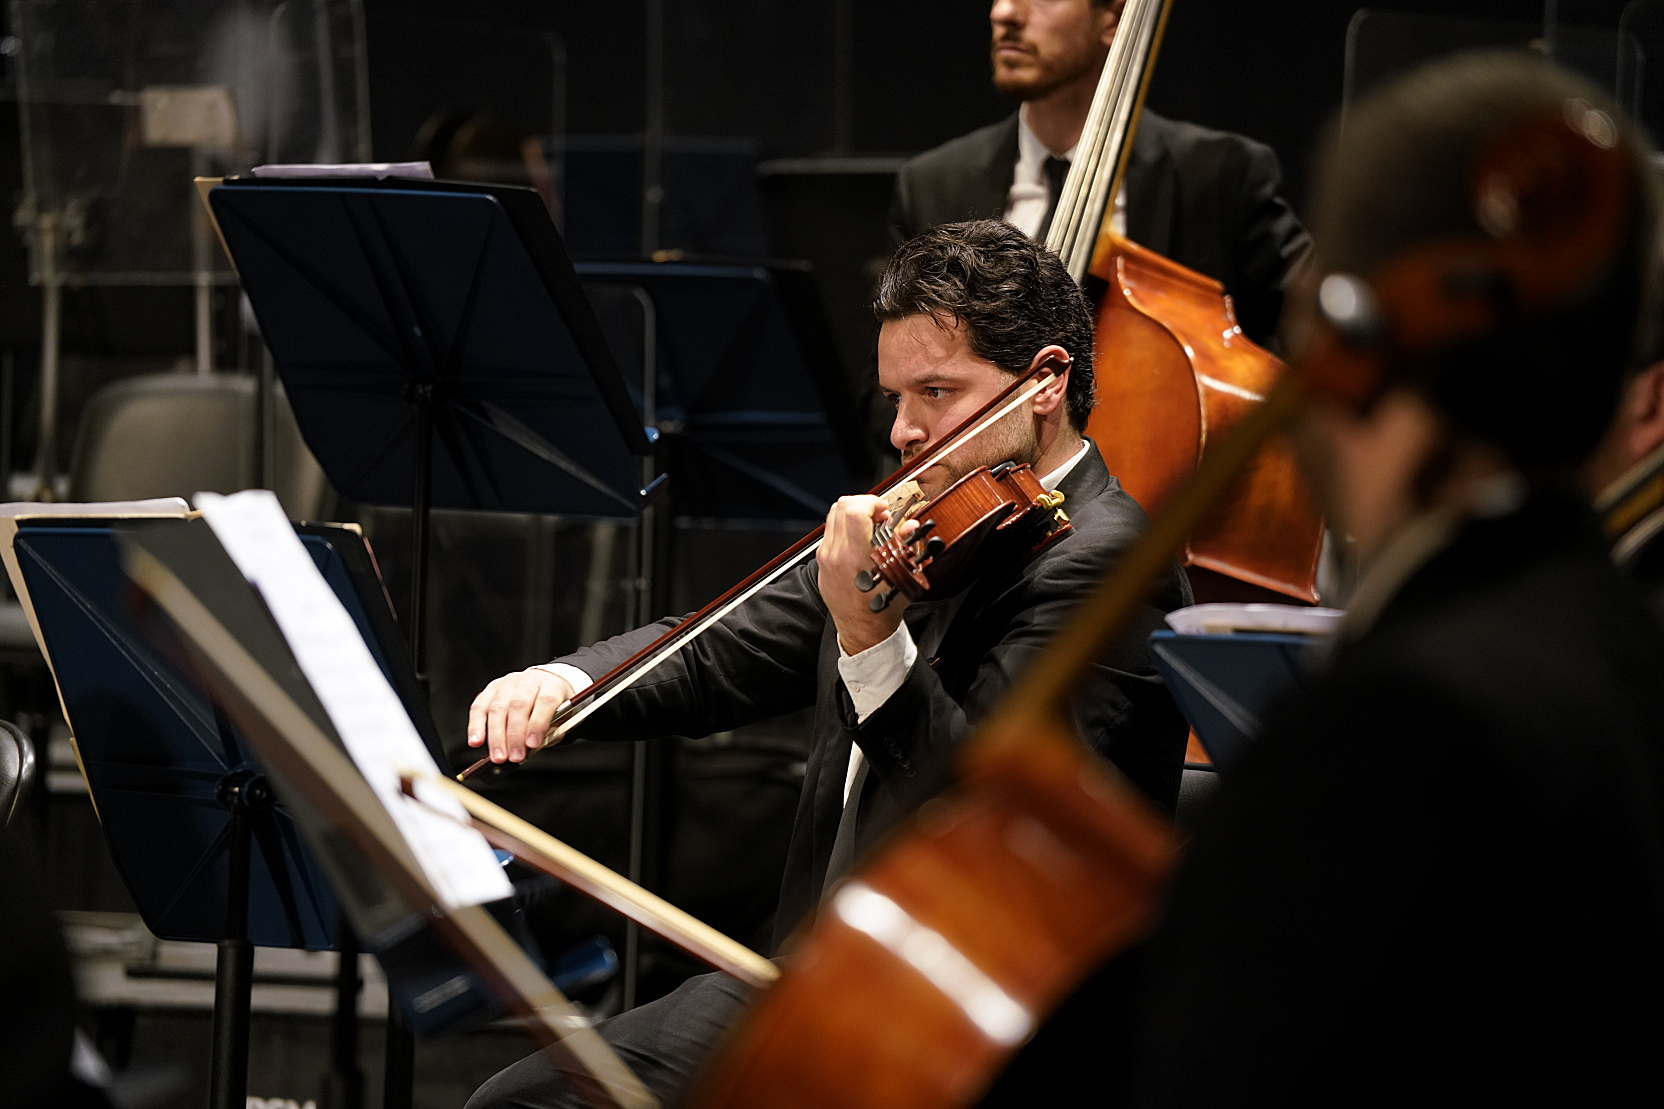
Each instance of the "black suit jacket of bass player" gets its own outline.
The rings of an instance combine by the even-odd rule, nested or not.
[[[1185,855],[1155,944],[1137,1104],[1151,1106],[1459,1103],[1612,1104],[1658,1084],[1656,1054],[1664,1027],[1664,699],[1664,643],[1634,591],[1613,566],[1586,504],[1543,494],[1507,517],[1473,521],[1405,583],[1370,631],[1339,652],[1327,674],[1268,718],[1262,736],[1229,768]]]
[[[919,654],[902,687],[863,723],[858,720],[838,669],[837,633],[820,597],[814,561],[793,569],[603,708],[577,729],[579,738],[633,740],[667,735],[702,736],[813,705],[812,745],[791,838],[776,923],[776,945],[813,911],[819,900],[841,814],[851,745],[859,744],[870,767],[857,816],[857,852],[864,851],[949,781],[957,748],[1147,524],[1145,514],[1108,473],[1094,445],[1060,485],[1074,530],[1018,564],[987,568],[969,588],[952,598],[914,603],[904,614]],[[1077,732],[1158,803],[1170,810],[1177,796],[1188,730],[1154,667],[1145,642],[1166,612],[1190,603],[1188,584],[1175,566],[1118,644],[1104,655],[1073,702]],[[557,660],[597,677],[611,670],[678,621],[669,620],[611,639]]]
[[[1242,136],[1168,119],[1145,109],[1136,132],[1125,179],[1127,238],[1191,269],[1219,280],[1233,299],[1238,321],[1250,338],[1264,345],[1274,337],[1281,312],[1286,278],[1310,250],[1310,238],[1280,194],[1281,172],[1272,149]],[[899,172],[890,213],[891,233],[897,245],[937,224],[1003,215],[1018,156],[1018,116],[956,138],[907,162]]]

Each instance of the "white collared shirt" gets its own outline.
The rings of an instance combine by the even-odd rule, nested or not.
[[[1027,124],[1027,104],[1019,109],[1018,156],[1003,218],[1031,238],[1035,236],[1044,218],[1048,200],[1048,188],[1043,165],[1052,154]],[[1118,234],[1125,236],[1125,185],[1117,191],[1111,220],[1112,228]],[[1059,156],[1073,163],[1078,145]]]

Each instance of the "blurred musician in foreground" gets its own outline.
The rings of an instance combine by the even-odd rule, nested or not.
[[[1643,592],[1647,605],[1664,625],[1664,369],[1664,361],[1657,361],[1635,375],[1624,388],[1614,424],[1585,468],[1586,483],[1594,495],[1616,560]]]
[[[936,224],[964,219],[1001,217],[1038,240],[1043,240],[1114,36],[1124,0],[995,0],[991,9],[993,82],[1000,92],[1022,103],[1011,117],[950,141],[906,163],[898,176],[890,217],[893,238],[899,243]],[[1221,282],[1234,299],[1237,318],[1247,335],[1263,344],[1274,336],[1281,310],[1285,277],[1309,249],[1310,240],[1279,192],[1281,180],[1277,157],[1268,147],[1243,137],[1170,120],[1145,109],[1139,120],[1123,193],[1116,200],[1113,218],[1117,230],[1139,244]]]
[[[1644,140],[1589,83],[1525,53],[1460,57],[1408,76],[1355,107],[1322,158],[1315,204],[1316,274],[1371,275],[1444,237],[1508,236],[1529,200],[1487,191],[1476,162],[1529,120],[1567,120],[1594,149],[1619,145],[1632,194],[1622,246],[1573,306],[1536,315],[1500,306],[1490,335],[1415,361],[1386,352],[1383,388],[1358,410],[1314,399],[1299,434],[1308,466],[1333,518],[1355,539],[1364,573],[1334,658],[1314,684],[1271,716],[1255,746],[1226,771],[1215,802],[1187,849],[1156,939],[1136,1103],[1149,1106],[1467,1103],[1609,1104],[1659,1086],[1655,1063],[1664,987],[1664,641],[1612,561],[1576,476],[1610,422],[1623,379],[1654,348],[1658,220]],[[1395,336],[1462,293],[1453,276],[1419,308],[1392,315]]]
[[[776,943],[812,915],[826,887],[846,873],[854,859],[944,785],[959,744],[1144,526],[1144,514],[1107,471],[1095,446],[1080,435],[1093,403],[1092,321],[1085,299],[1059,260],[1001,221],[940,226],[903,246],[888,266],[878,296],[880,384],[895,406],[891,443],[908,460],[925,451],[1001,392],[1014,375],[1055,356],[1071,367],[1036,396],[918,480],[930,497],[973,468],[1013,460],[1030,463],[1046,488],[1063,492],[1073,531],[1020,562],[990,566],[961,594],[872,612],[854,577],[868,566],[874,524],[889,518],[884,502],[872,496],[845,496],[830,510],[818,558],[789,573],[584,723],[585,738],[633,740],[665,735],[699,736],[814,705],[812,746],[788,855],[776,925]],[[1075,728],[1157,802],[1170,810],[1177,794],[1187,730],[1146,653],[1145,639],[1166,612],[1189,602],[1188,587],[1175,566],[1119,646],[1109,651],[1076,701]],[[671,995],[603,1022],[599,1030],[656,1095],[669,1099],[680,1090],[745,1000],[743,988],[721,974],[695,978]],[[517,760],[542,743],[556,708],[674,624],[667,621],[490,683],[474,702],[468,742],[488,747],[492,760]],[[539,1053],[504,1071],[475,1094],[470,1107],[580,1105],[548,1056]]]

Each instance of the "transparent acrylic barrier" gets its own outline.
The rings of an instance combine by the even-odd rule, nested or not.
[[[241,171],[262,162],[367,160],[370,149],[361,5],[355,0],[241,0],[11,0],[15,86],[22,128],[25,196],[14,220],[31,243],[32,280],[73,284],[197,284],[208,271],[216,284],[232,282],[229,265],[207,232],[190,179]]]
[[[1529,49],[1548,54],[1571,69],[1581,72],[1627,107],[1632,105],[1646,62],[1644,39],[1630,26],[1602,27],[1579,25],[1577,5],[1561,5],[1559,21],[1550,29],[1540,22],[1473,19],[1365,9],[1358,10],[1350,24],[1346,44],[1344,102],[1349,105],[1372,88],[1435,59],[1468,51],[1495,48]]]

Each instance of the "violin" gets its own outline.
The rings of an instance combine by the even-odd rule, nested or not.
[[[547,742],[534,751],[549,749],[581,722],[719,622],[723,617],[813,554],[819,547],[825,528],[820,526],[715,600],[669,629],[664,635],[577,694],[551,721]],[[1066,360],[1048,358],[1018,376],[989,403],[929,449],[879,483],[870,493],[889,498],[905,487],[917,488],[914,478],[943,461],[1041,391],[1067,368]],[[512,771],[519,763],[494,763],[482,757],[456,776],[463,783],[484,772],[495,778]],[[1038,481],[1029,476],[1033,489],[1040,489]],[[930,535],[923,540],[928,549]]]
[[[945,596],[960,591],[990,559],[1025,557],[1066,534],[1072,528],[1063,509],[1064,493],[1045,490],[1029,464],[1006,461],[994,467],[977,467],[931,501],[919,505],[915,491],[885,523],[875,528],[872,544],[873,570],[858,573],[855,584],[865,593],[887,584],[888,590],[877,592],[869,606],[873,612],[884,611],[898,594],[914,602],[928,595]],[[899,524],[908,519],[918,519],[918,527],[904,540],[899,537]]]

